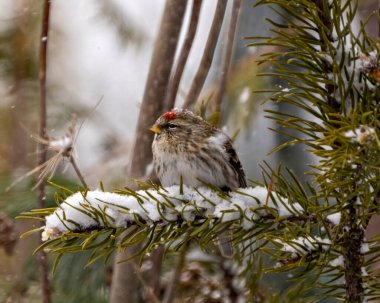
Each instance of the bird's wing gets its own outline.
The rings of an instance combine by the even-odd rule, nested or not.
[[[247,185],[245,177],[245,173],[235,150],[234,149],[230,140],[229,140],[225,142],[223,146],[227,154],[228,160],[228,161],[233,168],[236,172],[238,176],[239,186],[239,187],[243,188],[247,187]]]

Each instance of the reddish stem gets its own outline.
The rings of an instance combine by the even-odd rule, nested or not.
[[[47,59],[47,50],[49,26],[51,0],[45,0],[43,8],[42,27],[40,39],[39,70],[40,95],[39,108],[39,134],[40,138],[47,139],[46,130],[47,121],[46,106],[46,81]],[[43,303],[51,303],[51,291],[48,273],[48,260],[45,252],[40,252],[38,256],[38,261],[40,269],[40,274],[42,286]],[[41,181],[37,188],[38,207],[42,209],[45,207],[45,183]],[[46,145],[39,143],[38,146],[38,166],[42,165],[46,161],[47,155]]]

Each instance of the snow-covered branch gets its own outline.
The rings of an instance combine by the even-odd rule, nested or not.
[[[296,201],[291,201],[274,191],[261,186],[238,189],[229,193],[210,187],[191,188],[186,186],[174,186],[165,188],[157,187],[140,191],[125,190],[112,193],[98,190],[76,193],[64,199],[57,208],[41,209],[22,214],[24,219],[36,219],[36,216],[44,216],[45,222],[42,233],[43,244],[37,250],[46,249],[59,255],[69,252],[93,251],[89,264],[103,257],[107,258],[117,249],[122,249],[142,243],[143,247],[136,255],[143,257],[163,244],[169,250],[179,249],[186,241],[195,240],[203,249],[213,248],[214,240],[221,237],[228,229],[229,239],[237,249],[249,258],[255,257],[251,248],[265,246],[267,242],[279,246],[278,265],[287,265],[310,255],[315,256],[325,251],[329,246],[325,237],[334,233],[341,220],[341,212],[331,208],[331,212],[311,212]],[[305,226],[323,227],[323,232],[314,235],[299,236],[299,231]]]
[[[182,221],[192,222],[196,220],[211,218],[219,219],[221,222],[238,221],[245,230],[252,227],[255,221],[259,220],[261,215],[266,218],[274,212],[281,217],[286,216],[303,215],[303,210],[300,204],[291,202],[273,192],[269,192],[265,187],[259,187],[243,188],[228,194],[205,187],[195,189],[183,186],[182,193],[179,185],[166,188],[143,190],[126,194],[113,193],[96,190],[83,193],[78,192],[64,200],[54,213],[46,217],[46,224],[42,236],[44,241],[54,238],[68,232],[82,232],[107,228],[126,228],[132,225],[153,225],[159,223]]]

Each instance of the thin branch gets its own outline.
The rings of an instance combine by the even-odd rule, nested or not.
[[[197,101],[207,76],[213,60],[216,46],[223,21],[225,13],[227,1],[225,0],[219,0],[217,3],[216,9],[214,17],[208,37],[204,52],[199,66],[196,74],[194,78],[188,94],[185,100],[184,104],[184,108],[191,108]]]
[[[216,92],[214,98],[213,104],[215,112],[221,112],[221,108],[222,100],[224,96],[226,89],[232,57],[234,45],[236,30],[239,17],[240,8],[241,6],[242,0],[234,0],[233,5],[230,23],[226,39],[226,44],[221,65],[220,79],[217,85]]]
[[[40,39],[39,69],[40,94],[39,109],[39,134],[40,138],[47,139],[47,135],[46,130],[47,126],[46,91],[46,82],[47,60],[47,53],[48,39],[50,15],[51,4],[51,0],[45,0],[44,3],[42,21],[42,27]],[[51,303],[51,292],[48,274],[48,260],[45,252],[40,252],[38,259],[40,270],[42,287],[43,303]],[[38,186],[37,190],[38,208],[45,208],[45,183],[41,182]],[[42,165],[46,162],[47,154],[47,146],[41,143],[38,143],[38,166]]]
[[[169,110],[174,107],[177,94],[180,82],[190,51],[192,47],[195,35],[198,27],[200,11],[202,3],[202,0],[193,0],[192,10],[191,13],[190,20],[185,40],[182,46],[181,50],[176,67],[174,73],[171,78],[166,97],[165,104],[165,108]]]
[[[89,188],[78,166],[74,157],[72,155],[70,158],[70,162],[72,165],[83,186],[85,188]]]

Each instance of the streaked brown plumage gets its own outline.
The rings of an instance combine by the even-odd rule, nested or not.
[[[152,146],[153,158],[154,165],[157,175],[163,186],[168,186],[177,185],[182,181],[186,185],[196,187],[206,183],[214,185],[226,191],[236,188],[247,187],[244,171],[237,155],[232,145],[231,139],[224,133],[190,111],[182,109],[174,109],[159,117],[151,129],[156,133]],[[219,238],[219,242],[221,253],[226,257],[232,257],[233,251],[231,240],[231,236],[227,230]]]
[[[158,177],[164,186],[178,185],[182,176],[183,184],[190,186],[200,186],[203,182],[211,184],[227,190],[247,186],[244,171],[230,139],[227,135],[190,111],[182,109],[174,109],[159,117],[151,130],[156,133],[152,146],[154,166]]]

